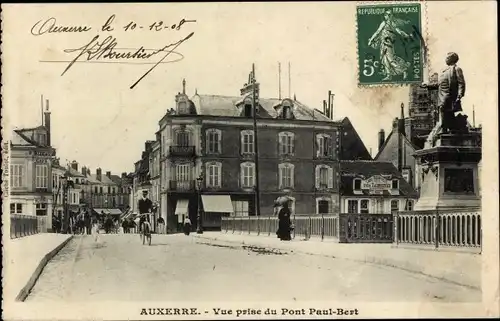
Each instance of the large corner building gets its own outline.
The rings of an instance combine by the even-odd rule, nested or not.
[[[260,194],[260,215],[272,215],[275,198],[286,195],[292,200],[292,212],[296,214],[331,213],[339,211],[339,163],[344,150],[341,145],[343,139],[350,145],[345,151],[349,159],[372,159],[347,118],[337,123],[328,117],[327,112],[309,108],[294,98],[276,99],[259,97],[259,83],[248,81],[237,96],[203,95],[196,93],[190,97],[186,94],[186,83],[183,81],[183,90],[175,96],[175,107],[170,109],[160,121],[157,136],[159,142],[160,196],[160,215],[166,218],[168,231],[175,231],[186,215],[195,223],[199,205],[203,210],[203,228],[220,227],[220,216],[226,214],[245,216],[256,215],[256,189],[258,184]],[[254,112],[258,128],[254,132]],[[257,132],[257,145],[253,140]],[[143,169],[144,175],[151,170]]]

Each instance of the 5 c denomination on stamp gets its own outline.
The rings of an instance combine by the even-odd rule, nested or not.
[[[423,69],[425,57],[425,45],[422,35],[421,8],[420,3],[403,3],[399,4],[382,4],[357,6],[358,76],[358,85],[376,85],[421,83],[423,79]]]

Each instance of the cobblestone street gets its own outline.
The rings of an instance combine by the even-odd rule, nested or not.
[[[91,236],[77,236],[48,263],[26,302],[61,301],[71,302],[112,300],[125,301],[265,301],[298,301],[317,300],[340,301],[373,301],[409,302],[426,301],[449,302],[476,302],[481,300],[481,292],[397,269],[326,257],[271,251],[262,248],[219,246],[214,246],[184,235],[154,235],[152,245],[144,246],[136,234],[119,235],[101,235],[97,244]]]

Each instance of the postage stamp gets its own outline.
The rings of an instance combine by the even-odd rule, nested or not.
[[[422,33],[421,3],[403,3],[396,4],[358,5],[356,15],[357,25],[358,65],[358,85],[385,85],[390,84],[399,85],[423,82],[424,50],[425,43]]]

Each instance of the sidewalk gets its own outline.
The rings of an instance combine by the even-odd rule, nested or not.
[[[206,232],[200,235],[194,234],[201,242],[238,244],[250,246],[257,246],[304,254],[319,255],[393,267],[415,273],[422,274],[476,289],[481,289],[481,281],[482,263],[480,254],[453,252],[397,248],[389,244],[342,244],[327,240],[313,239],[306,241],[296,239],[287,242],[281,241],[275,237],[246,234],[218,232]]]
[[[60,249],[70,241],[72,235],[48,233],[42,233],[15,239],[4,239],[3,263],[4,271],[3,297],[8,301],[22,301],[26,298],[45,266],[51,258],[55,256]]]

